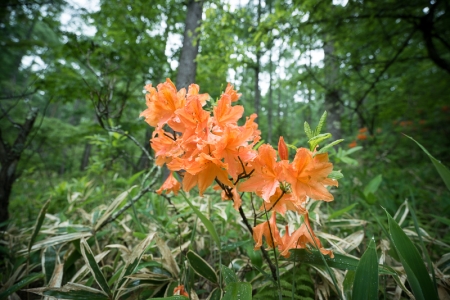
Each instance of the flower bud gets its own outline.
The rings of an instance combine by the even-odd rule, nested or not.
[[[288,148],[285,142],[284,143],[284,139],[281,135],[278,144],[278,153],[281,160],[288,160],[289,158],[289,153]]]

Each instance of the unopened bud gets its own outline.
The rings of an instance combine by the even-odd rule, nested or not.
[[[281,135],[278,144],[278,153],[281,160],[288,160],[289,158],[289,153],[288,148],[285,142],[284,143],[284,139]]]

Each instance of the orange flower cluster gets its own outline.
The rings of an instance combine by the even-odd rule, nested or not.
[[[315,236],[309,223],[306,205],[308,198],[317,200],[332,201],[333,197],[325,186],[337,186],[337,181],[327,177],[333,169],[326,153],[318,154],[303,148],[298,149],[293,161],[289,162],[288,148],[281,136],[278,146],[278,159],[276,150],[269,144],[262,144],[256,152],[253,148],[260,139],[260,132],[255,122],[256,114],[252,114],[241,127],[237,123],[245,111],[241,105],[231,105],[241,97],[230,84],[215,105],[208,105],[209,95],[199,93],[199,86],[195,84],[190,85],[187,92],[184,88],[178,91],[173,83],[168,79],[163,83],[159,84],[156,89],[149,84],[144,88],[149,92],[146,96],[147,109],[141,113],[147,123],[155,128],[151,141],[151,146],[155,152],[156,162],[159,166],[166,164],[171,173],[158,192],[177,193],[181,187],[187,192],[197,185],[201,196],[214,181],[222,191],[222,199],[233,201],[235,210],[241,210],[240,192],[254,192],[264,200],[261,209],[272,212],[271,220],[254,227],[253,234],[257,250],[261,246],[263,235],[270,247],[278,247],[282,255],[289,256],[288,249],[305,248],[307,244],[320,247],[322,252],[332,256],[332,252],[322,248],[319,239]],[[287,227],[285,236],[280,236],[276,224],[276,213],[283,215],[288,209],[305,215],[305,223],[291,235]],[[177,172],[183,177],[181,186],[172,173]]]
[[[184,285],[178,285],[178,286],[174,288],[173,293],[174,296],[179,295],[187,297],[189,297],[189,295],[185,289]]]

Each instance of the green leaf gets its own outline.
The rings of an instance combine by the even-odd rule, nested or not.
[[[323,133],[325,134],[320,134],[315,136],[308,140],[308,142],[310,145],[310,150],[313,151],[318,144],[327,139],[332,137],[333,136],[329,133]]]
[[[221,246],[220,239],[214,227],[213,223],[196,208],[186,196],[184,192],[181,191],[181,194],[200,219],[203,223],[207,229],[218,246],[220,252]]]
[[[54,247],[48,247],[44,249],[41,260],[42,268],[42,269],[46,276],[45,282],[47,283],[50,282],[56,263],[57,255]]]
[[[144,169],[144,170],[138,172],[130,177],[127,181],[127,185],[130,185],[145,172],[148,171]]]
[[[63,244],[71,241],[76,240],[83,238],[87,238],[93,235],[92,234],[91,232],[77,232],[75,233],[70,233],[62,235],[51,237],[44,240],[38,242],[31,247],[31,251],[41,250],[41,249],[52,246],[57,245]],[[18,254],[26,253],[27,250],[19,250]]]
[[[55,298],[69,299],[74,300],[83,300],[87,299],[92,300],[106,300],[111,299],[105,294],[99,290],[78,284],[74,283],[67,283],[64,287],[60,288],[51,288],[45,287],[41,288],[29,289],[27,291],[43,296],[51,296]]]
[[[356,147],[346,150],[345,151],[345,155],[349,155],[353,153],[363,149],[363,147],[361,146],[356,146]]]
[[[337,140],[333,142],[328,144],[320,149],[317,153],[318,154],[324,153],[327,151],[324,151],[344,141],[344,139],[340,139],[338,140]]]
[[[368,197],[370,193],[374,194],[378,189],[382,181],[382,176],[383,175],[379,174],[369,182],[369,184],[364,188],[363,192],[366,197]]]
[[[351,270],[348,270],[344,279],[343,284],[343,291],[345,296],[347,300],[351,300],[352,298],[352,289],[353,283],[355,279],[355,271]]]
[[[433,164],[443,180],[447,188],[450,190],[450,170],[445,166],[438,160],[431,155],[422,145],[411,137],[407,135],[404,135],[416,143],[428,156],[431,160]]]
[[[99,266],[96,261],[91,249],[90,248],[86,240],[82,238],[80,244],[81,248],[81,252],[84,259],[87,265],[95,280],[103,291],[109,296],[113,296],[110,288]]]
[[[217,288],[215,288],[208,297],[207,300],[218,300],[222,299],[222,293],[221,289]]]
[[[32,273],[22,279],[21,280],[4,291],[0,293],[0,299],[5,299],[12,294],[26,286],[33,282],[42,278],[44,278],[45,275],[41,273],[37,274],[38,273]]]
[[[304,130],[309,140],[310,139],[314,136],[314,135],[311,129],[309,124],[307,124],[309,123],[305,121],[304,124]]]
[[[28,253],[30,253],[32,245],[33,245],[38,233],[39,233],[41,227],[45,218],[45,215],[51,199],[48,199],[40,211],[34,227],[33,230],[28,246]]]
[[[336,218],[353,209],[358,203],[354,203],[344,208],[333,213],[329,216],[328,220],[330,220],[334,218]]]
[[[314,135],[319,135],[321,131],[323,126],[325,125],[327,116],[327,111],[324,111],[324,112],[321,117],[319,121],[319,123],[315,130]],[[331,134],[330,135],[331,137]]]
[[[197,254],[192,251],[188,251],[186,256],[191,266],[197,274],[205,278],[214,283],[218,283],[218,280],[217,275],[212,267],[204,260]]]
[[[252,264],[254,266],[261,268],[263,264],[263,260],[262,256],[261,251],[258,251],[254,250],[254,246],[252,245],[248,245],[244,248],[245,250],[248,257],[249,257]]]
[[[291,254],[289,260],[291,261],[295,260],[296,262],[308,264],[323,267],[325,266],[322,260],[320,253],[316,250],[296,249],[290,250]],[[359,260],[355,258],[334,252],[334,259],[324,254],[324,257],[329,267],[336,268],[342,270],[356,270]],[[383,266],[379,266],[379,274],[390,275],[396,274],[390,271]]]
[[[133,273],[136,269],[145,251],[150,244],[154,237],[156,233],[150,233],[147,238],[143,240],[134,248],[125,265],[119,277],[119,279],[116,283],[115,287],[118,287],[115,293],[121,293],[120,289],[125,286],[128,280],[126,277]],[[119,298],[117,294],[115,298]]]
[[[103,225],[109,218],[123,201],[125,200],[131,191],[131,190],[135,188],[137,186],[134,186],[122,193],[117,197],[112,202],[108,207],[101,217],[97,222],[94,228],[95,231],[99,230]]]
[[[227,285],[234,282],[239,282],[239,281],[234,271],[227,267],[223,265],[221,265],[221,270],[224,282],[225,282],[225,285]]]
[[[437,293],[432,282],[424,263],[423,259],[414,245],[408,237],[386,210],[389,226],[389,232],[391,240],[398,254],[407,275],[407,279],[413,291],[415,298],[419,300],[422,299],[438,299]]]
[[[434,215],[430,215],[434,218],[432,219],[435,219],[442,223],[448,225],[446,226],[450,226],[450,219],[440,216]]]
[[[356,271],[353,287],[352,295],[354,299],[371,299],[378,300],[378,286],[379,282],[378,273],[378,265],[374,239],[372,238],[367,249],[361,258]]]
[[[230,284],[226,286],[225,291],[224,298],[223,296],[222,300],[251,300],[252,298],[252,287],[250,283],[244,282],[236,282],[234,283],[230,283]]]
[[[161,298],[150,298],[153,300],[185,300],[190,298],[184,296],[176,295],[177,296],[173,296]]]
[[[328,176],[328,178],[335,179],[333,180],[338,180],[344,177],[344,175],[340,172],[342,171],[332,171]]]

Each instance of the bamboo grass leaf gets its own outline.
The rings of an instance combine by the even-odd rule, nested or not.
[[[49,205],[51,199],[48,199],[40,211],[37,218],[36,223],[33,229],[32,236],[31,234],[30,240],[28,246],[28,253],[30,253],[31,249],[38,234],[45,218],[45,215]]]
[[[404,135],[416,143],[425,153],[430,159],[435,167],[437,171],[443,180],[447,188],[450,190],[450,170],[439,161],[430,154],[425,147],[424,147],[418,142],[411,137],[407,135]]]
[[[378,272],[378,265],[374,239],[372,238],[367,249],[361,258],[356,271],[353,287],[352,297],[355,299],[371,299],[375,300],[378,299],[378,287],[379,283]]]
[[[315,250],[297,249],[290,250],[291,255],[289,258],[290,261],[294,261],[321,267],[325,266],[320,255],[319,251]],[[334,252],[334,258],[324,255],[324,258],[329,267],[338,269],[343,270],[351,270],[355,271],[359,263],[359,259],[349,256]],[[396,273],[391,271],[383,266],[379,266],[379,273],[385,275],[395,275]]]
[[[50,296],[56,298],[68,299],[73,300],[87,300],[85,299],[94,300],[106,300],[111,299],[102,291],[79,284],[69,282],[61,288],[52,288],[48,287],[29,289],[25,291],[34,293],[43,296]]]
[[[74,233],[70,233],[62,235],[51,237],[47,239],[38,242],[31,247],[31,252],[37,251],[50,246],[58,245],[80,239],[85,238],[92,236],[92,233],[88,232],[78,232]],[[19,254],[23,254],[27,252],[27,250],[22,250],[17,253]]]
[[[31,283],[42,278],[44,278],[45,275],[41,273],[37,274],[38,273],[32,273],[22,279],[21,280],[4,291],[0,293],[0,299],[6,299],[11,295],[17,291],[25,287]]]
[[[239,281],[234,271],[233,271],[229,268],[223,265],[221,265],[221,268],[223,279],[225,283],[225,285],[227,285],[234,282],[238,282]]]
[[[134,186],[122,193],[117,197],[113,201],[108,207],[104,213],[97,222],[94,228],[95,231],[102,227],[102,226],[109,218],[119,206],[127,197],[131,191],[131,190],[135,188],[137,186]]]
[[[131,275],[136,269],[138,266],[143,254],[152,241],[156,234],[157,233],[150,233],[147,237],[138,244],[133,250],[131,254],[128,258],[124,267],[119,277],[119,279],[116,283],[115,287],[119,287],[116,289],[116,293],[121,293],[121,289],[125,286],[128,280],[127,276]],[[115,298],[119,298],[117,294]]]
[[[163,240],[158,236],[155,237],[156,243],[161,254],[163,259],[163,267],[169,271],[175,278],[178,278],[180,271],[180,270],[172,253],[170,249],[167,245],[164,240]]]
[[[251,300],[252,298],[252,287],[250,283],[244,282],[234,282],[236,283],[231,283],[225,287],[225,293],[222,299],[223,300]]]
[[[212,267],[204,260],[197,254],[192,251],[188,251],[186,255],[190,265],[197,274],[214,283],[218,283],[218,280],[217,275]]]
[[[113,296],[110,288],[92,252],[86,240],[85,239],[81,239],[80,246],[82,255],[87,265],[95,280],[103,291],[109,296]]]
[[[389,232],[391,240],[399,256],[407,275],[407,279],[413,291],[414,295],[418,300],[423,299],[438,299],[437,293],[432,282],[422,258],[417,249],[408,237],[386,210],[389,226]]]
[[[216,243],[219,249],[219,252],[221,249],[221,244],[220,239],[218,235],[212,222],[197,209],[186,196],[184,192],[181,192],[181,194],[189,205],[200,219],[203,223],[208,231],[209,232]]]
[[[222,299],[222,293],[221,289],[217,288],[215,288],[208,297],[207,300],[218,300]]]

